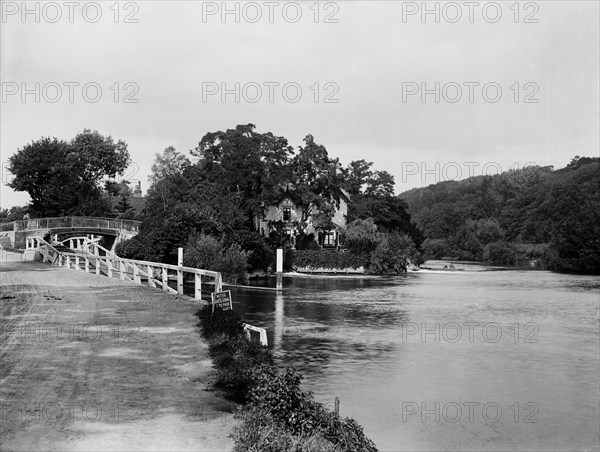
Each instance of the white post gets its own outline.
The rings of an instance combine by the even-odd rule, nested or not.
[[[201,300],[201,294],[202,296],[201,289],[202,285],[201,278],[201,274],[197,273],[195,273],[195,297],[193,297],[197,300]]]
[[[96,256],[95,263],[95,271],[96,275],[100,275],[100,262],[101,262],[99,258],[97,257]]]
[[[125,280],[125,265],[124,261],[120,260],[119,263],[120,263],[119,268],[120,276],[120,280]]]
[[[110,278],[112,278],[113,274],[112,272],[113,268],[112,266],[112,262],[111,260],[107,258],[107,276]]]
[[[89,260],[87,256],[83,259],[85,259],[85,272],[88,273],[89,273]]]
[[[164,267],[162,267],[162,287],[163,291],[167,292],[168,290],[168,278],[167,269]]]
[[[156,285],[153,279],[153,271],[151,266],[147,264],[146,269],[146,270],[148,278],[148,283],[149,287],[155,288],[156,286]]]
[[[183,271],[180,269],[178,269],[177,272],[177,292],[178,294],[183,295]]]
[[[70,256],[67,255],[66,258],[66,268],[69,269],[70,269]]]
[[[183,294],[183,272],[180,268],[177,271],[177,293],[181,295]],[[178,251],[178,267],[182,267],[183,265],[183,248],[179,246]]]
[[[260,341],[263,346],[268,346],[268,342],[266,330],[265,329],[261,329],[260,332]]]
[[[133,278],[135,283],[140,284],[141,284],[141,279],[139,274],[139,270],[136,264],[133,264]]]
[[[283,262],[283,249],[277,249],[276,274],[276,289],[278,290],[282,290],[282,284]]]

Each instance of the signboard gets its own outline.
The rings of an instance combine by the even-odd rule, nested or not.
[[[228,291],[216,292],[211,294],[212,300],[212,312],[214,313],[215,307],[219,307],[223,310],[232,310],[232,299],[231,292],[229,289]]]

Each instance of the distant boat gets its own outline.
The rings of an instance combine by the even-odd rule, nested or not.
[[[438,268],[428,267],[421,267],[421,269],[432,271],[464,271],[464,268],[446,267],[441,268],[437,267]]]

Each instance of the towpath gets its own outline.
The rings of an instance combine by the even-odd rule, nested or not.
[[[189,298],[165,294],[160,291],[117,280],[38,263],[10,262],[4,255],[0,270],[0,450],[100,451],[193,451],[232,450],[233,444],[229,436],[234,423],[232,412],[236,408],[206,389],[210,380],[212,367],[207,347],[198,333],[193,315],[199,305]]]

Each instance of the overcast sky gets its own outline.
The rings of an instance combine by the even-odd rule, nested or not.
[[[477,2],[427,2],[425,16],[421,1],[259,2],[142,1],[132,2],[27,2],[25,15],[22,2],[1,1],[1,112],[2,208],[25,204],[29,197],[5,187],[7,158],[24,145],[45,135],[69,140],[86,127],[127,142],[133,162],[126,177],[141,180],[144,191],[154,154],[170,145],[187,154],[206,133],[253,122],[259,131],[285,136],[294,147],[301,145],[304,135],[311,134],[345,164],[358,159],[373,161],[375,169],[386,170],[395,176],[397,193],[443,180],[497,172],[531,163],[564,167],[574,155],[599,155],[599,1]]]

